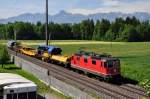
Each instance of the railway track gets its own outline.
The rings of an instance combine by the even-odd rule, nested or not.
[[[126,90],[127,90],[134,93],[138,94],[142,96],[148,96],[144,91],[144,89],[138,88],[134,85],[134,87],[132,84],[132,86],[129,84],[124,84],[119,87]]]
[[[74,85],[82,90],[86,91],[87,92],[93,92],[97,94],[103,98],[107,98],[122,99],[141,99],[143,97],[148,97],[142,89],[134,87],[135,86],[130,87],[129,85],[123,85],[119,86],[102,82],[85,76],[79,74],[62,67],[56,65],[43,62],[35,58],[34,58],[24,55],[18,53],[17,56],[18,56],[33,63],[45,68],[49,70],[50,74],[51,75],[70,84]],[[11,50],[12,54],[16,55],[16,53],[12,51]]]

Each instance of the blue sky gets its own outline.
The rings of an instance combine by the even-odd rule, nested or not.
[[[54,14],[58,13],[60,10],[64,10],[68,12],[75,13],[88,14],[99,13],[104,12],[102,13],[113,12],[121,12],[125,13],[140,12],[149,12],[150,14],[150,0],[49,0],[49,14],[53,15]],[[45,0],[0,0],[0,18],[5,18],[20,15],[18,14],[29,13],[44,13],[45,9]]]

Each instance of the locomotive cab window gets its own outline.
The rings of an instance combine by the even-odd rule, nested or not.
[[[113,66],[113,61],[111,60],[107,62],[108,64],[108,68],[112,68]]]
[[[92,60],[92,64],[95,65],[96,65],[96,60]]]

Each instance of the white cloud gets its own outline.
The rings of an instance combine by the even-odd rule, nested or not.
[[[114,6],[118,5],[120,1],[118,0],[102,0],[104,6]]]
[[[130,13],[137,12],[146,12],[150,13],[150,0],[144,0],[133,2],[134,1],[130,2],[121,2],[121,0],[120,1],[118,0],[103,0],[103,6],[101,7],[99,7],[95,9],[89,9],[77,8],[69,9],[68,12],[75,13],[79,13],[87,15],[88,14],[101,13],[116,12]]]

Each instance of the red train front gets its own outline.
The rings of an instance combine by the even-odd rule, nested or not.
[[[81,52],[74,54],[71,59],[71,67],[76,69],[81,70],[85,72],[86,72],[97,75],[98,76],[105,78],[112,78],[116,77],[115,78],[119,76],[120,78],[120,60],[117,58],[112,57],[109,55],[105,55],[92,53],[81,51]]]

